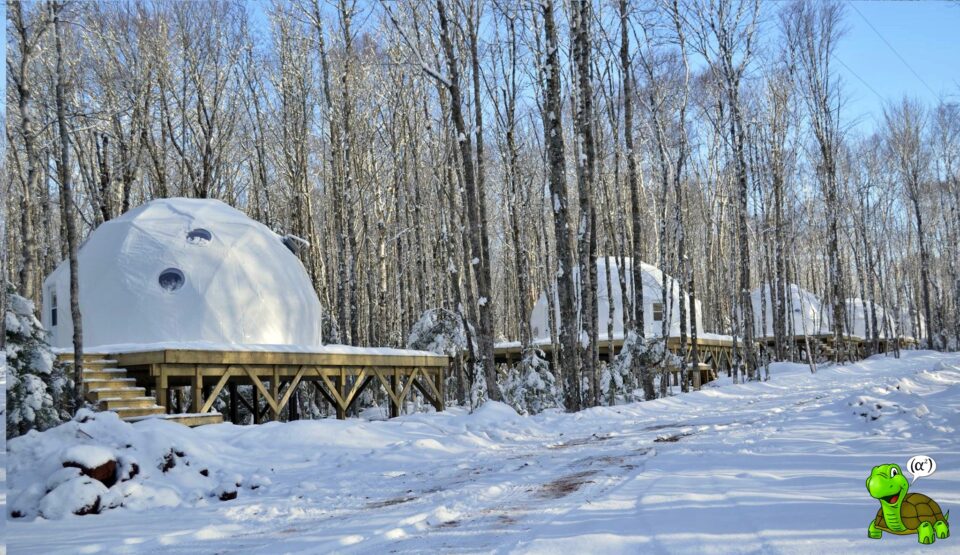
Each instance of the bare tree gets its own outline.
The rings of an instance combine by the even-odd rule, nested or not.
[[[925,144],[923,135],[926,127],[925,114],[921,104],[905,98],[897,105],[891,105],[883,111],[889,134],[888,148],[896,161],[896,166],[902,181],[904,193],[912,209],[920,257],[919,269],[921,285],[921,297],[927,333],[927,347],[932,349],[940,347],[934,344],[930,292],[930,265],[927,238],[928,231],[924,224],[922,204],[927,195],[925,189],[929,168],[929,152]]]

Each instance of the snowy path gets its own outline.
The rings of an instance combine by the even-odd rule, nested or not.
[[[269,476],[270,484],[256,490],[242,489],[236,501],[186,501],[180,507],[108,511],[100,515],[59,520],[9,521],[7,529],[10,553],[301,553],[432,552],[455,553],[712,553],[827,553],[960,551],[960,531],[932,546],[919,546],[914,536],[869,540],[865,531],[878,506],[863,486],[871,467],[891,461],[903,465],[914,454],[929,454],[938,460],[937,474],[917,481],[910,490],[926,492],[946,509],[960,506],[960,354],[911,353],[900,361],[882,358],[810,375],[802,365],[776,365],[771,382],[723,386],[655,402],[592,410],[573,415],[553,413],[524,419],[493,403],[471,415],[456,412],[405,417],[391,422],[333,421],[269,424],[256,427],[212,426],[184,433],[166,423],[138,424],[134,433],[157,438],[176,430],[192,467],[173,471],[195,474],[197,466],[208,465],[249,476],[253,473]],[[32,478],[33,457],[42,457],[46,446],[22,443],[11,447],[11,487]]]

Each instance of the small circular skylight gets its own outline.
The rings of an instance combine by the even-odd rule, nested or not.
[[[203,228],[197,228],[187,232],[187,242],[194,245],[205,245],[212,240],[212,236],[211,232]]]
[[[158,280],[161,287],[166,291],[173,292],[181,288],[185,281],[184,274],[179,269],[173,268],[169,268],[160,273],[159,280]]]

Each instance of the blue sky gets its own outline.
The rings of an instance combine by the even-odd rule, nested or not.
[[[842,77],[846,105],[840,117],[866,133],[882,121],[882,110],[885,102],[898,100],[906,95],[919,99],[929,106],[941,97],[960,103],[960,2],[935,1],[901,2],[856,1],[847,3],[845,22],[848,30],[838,47],[836,69]],[[905,64],[894,51],[906,60]]]
[[[867,133],[882,121],[882,109],[885,102],[897,100],[904,95],[915,96],[930,106],[941,96],[960,103],[960,2],[945,1],[856,1],[847,6],[845,22],[848,32],[838,46],[836,70],[842,75],[846,103],[841,116],[846,123],[853,125]],[[251,11],[263,19],[262,8],[268,5],[261,0],[251,0]],[[0,6],[0,15],[5,20],[6,5],[4,1]],[[2,42],[0,54],[5,59],[6,41]],[[5,78],[0,80],[0,94],[5,90]],[[907,61],[907,65],[898,57],[894,50]],[[922,78],[923,83],[914,75],[914,71]]]
[[[834,67],[842,79],[843,108],[841,114],[843,122],[867,134],[883,121],[883,107],[887,102],[899,100],[905,95],[917,98],[930,107],[941,97],[960,103],[960,0],[906,1],[846,0],[844,24],[847,31],[838,45]],[[267,27],[264,10],[270,5],[267,0],[250,0],[250,11],[259,25]],[[777,9],[777,0],[761,0],[772,11]]]

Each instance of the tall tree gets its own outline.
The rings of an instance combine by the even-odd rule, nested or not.
[[[440,24],[440,41],[447,63],[447,75],[443,83],[450,97],[451,116],[457,136],[456,141],[459,146],[466,211],[469,228],[469,239],[478,297],[476,301],[479,318],[478,335],[479,364],[485,377],[487,393],[492,400],[499,401],[502,397],[496,377],[493,356],[493,309],[489,255],[484,252],[483,246],[484,242],[480,204],[485,198],[483,191],[478,189],[477,175],[472,140],[473,131],[467,129],[463,111],[463,98],[458,59],[455,52],[444,0],[438,0],[436,5]]]
[[[64,31],[61,17],[65,5],[60,2],[49,2],[48,8],[54,29],[56,60],[56,80],[55,89],[56,117],[59,141],[59,153],[57,165],[63,216],[65,222],[69,259],[71,317],[73,326],[73,339],[75,398],[74,412],[83,406],[83,343],[82,320],[79,302],[79,282],[78,249],[79,245],[74,208],[74,197],[72,187],[72,167],[70,161],[70,135],[67,119],[67,96],[68,77],[63,42]]]
[[[884,111],[889,136],[888,147],[894,160],[903,185],[903,190],[912,210],[920,258],[919,272],[921,285],[921,299],[927,335],[927,348],[932,349],[940,347],[934,344],[930,292],[930,264],[928,248],[928,231],[924,223],[922,203],[926,197],[925,184],[928,178],[929,164],[929,150],[924,142],[925,114],[922,105],[905,97],[899,104],[889,106]]]
[[[580,348],[576,326],[577,314],[574,262],[567,195],[565,149],[563,135],[559,50],[560,46],[556,27],[553,0],[545,0],[540,4],[543,21],[543,42],[540,67],[543,95],[541,113],[543,122],[544,142],[546,146],[550,202],[549,206],[553,215],[553,226],[557,256],[557,268],[556,277],[559,312],[556,324],[559,341],[558,361],[565,388],[565,408],[569,411],[580,410]],[[548,299],[548,310],[552,302]]]
[[[844,335],[845,312],[844,277],[841,261],[839,224],[840,210],[838,175],[838,156],[841,142],[839,117],[840,95],[838,79],[831,69],[831,62],[841,34],[842,5],[834,0],[817,3],[810,3],[797,0],[781,16],[792,54],[796,57],[803,94],[811,127],[818,146],[816,156],[816,175],[823,192],[827,225],[828,283],[835,361],[846,358]]]

